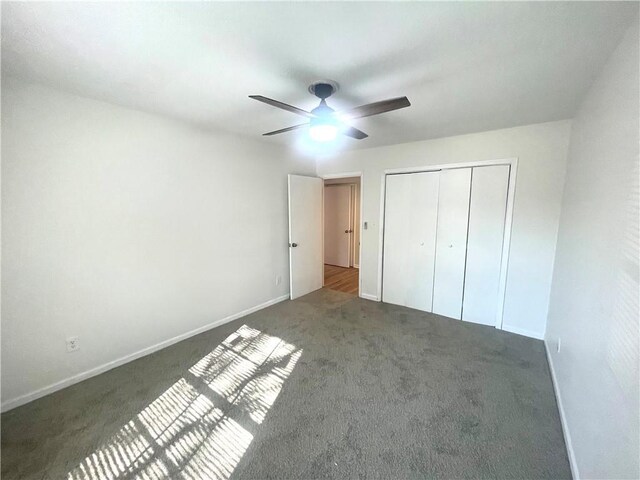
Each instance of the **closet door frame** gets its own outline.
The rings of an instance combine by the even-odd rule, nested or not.
[[[384,224],[387,175],[428,172],[452,169],[480,167],[487,166],[508,165],[510,168],[508,184],[504,232],[501,261],[497,312],[495,322],[495,328],[503,329],[503,318],[509,258],[513,213],[514,199],[518,162],[518,157],[512,158],[431,165],[391,169],[385,169],[381,176],[380,209],[378,267],[377,292],[377,300],[381,301],[382,297],[384,236]]]

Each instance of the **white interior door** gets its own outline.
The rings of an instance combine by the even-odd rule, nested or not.
[[[495,325],[497,316],[499,287],[505,223],[507,197],[510,168],[508,165],[473,167],[467,246],[467,254],[462,319],[466,321],[488,325]]]
[[[387,175],[386,183],[383,260],[383,301],[431,312],[432,302],[439,178],[439,171],[409,174]]]
[[[471,168],[441,170],[440,177],[434,281],[433,304],[433,313],[461,320],[462,311],[463,291],[465,279],[465,264],[471,183]]]
[[[324,187],[324,263],[344,267],[350,267],[350,262],[352,227],[352,207],[351,203],[352,195],[352,186],[348,184],[338,184],[336,185],[329,185]]]
[[[319,178],[294,175],[288,175],[289,210],[289,246],[290,268],[290,294],[291,300],[321,288],[323,284],[322,214],[323,202],[323,181]]]

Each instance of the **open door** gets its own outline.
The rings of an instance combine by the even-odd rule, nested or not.
[[[289,208],[289,248],[290,270],[290,297],[294,299],[321,288],[323,284],[323,247],[322,243],[323,227],[323,182],[321,178],[293,175],[288,175]]]
[[[351,253],[353,228],[352,227],[352,207],[351,202],[352,198],[352,186],[348,184],[325,185],[324,194],[324,263],[347,268],[351,267]]]

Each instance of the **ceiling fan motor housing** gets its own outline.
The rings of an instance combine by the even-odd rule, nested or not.
[[[310,112],[316,116],[316,118],[311,118],[312,124],[314,119],[323,119],[332,118],[333,114],[335,110],[327,105],[324,99],[322,99],[320,105],[312,110]]]

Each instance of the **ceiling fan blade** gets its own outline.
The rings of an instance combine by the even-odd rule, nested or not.
[[[407,107],[409,107],[411,104],[406,96],[404,96],[363,105],[352,109],[341,112],[337,114],[341,119],[356,119],[379,114]]]
[[[341,133],[347,136],[360,140],[368,137],[369,136],[365,133],[355,128],[350,126],[346,126],[345,128],[341,130]]]
[[[251,95],[248,97],[275,107],[309,118],[314,118],[314,115],[312,113],[296,107],[259,95]]]
[[[270,136],[298,129],[309,126],[309,123],[303,123],[305,124],[301,124],[289,127],[274,131],[268,132],[263,134],[263,136]]]

